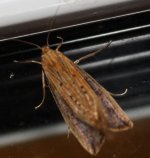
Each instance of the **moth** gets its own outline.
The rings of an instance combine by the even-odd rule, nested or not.
[[[61,42],[55,50],[50,48],[48,45],[39,48],[42,52],[41,58],[41,62],[33,61],[26,61],[29,62],[41,64],[42,68],[43,94],[45,97],[45,80],[44,76],[46,76],[47,84],[55,100],[62,115],[70,130],[80,143],[86,151],[92,155],[96,155],[100,150],[105,141],[105,133],[110,132],[119,132],[127,130],[133,127],[133,123],[107,90],[103,87],[94,79],[77,65],[80,61],[89,58],[99,52],[97,51],[80,58],[74,62],[64,55],[59,49],[61,46]],[[36,108],[40,107],[44,100],[44,96],[42,102]]]

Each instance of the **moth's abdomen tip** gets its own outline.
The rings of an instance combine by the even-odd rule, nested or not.
[[[134,127],[134,124],[132,120],[128,120],[125,124],[124,129],[122,128],[124,131],[131,129]]]
[[[132,129],[134,127],[134,123],[130,120],[126,121],[128,120],[124,121],[120,122],[121,123],[116,126],[110,127],[109,130],[113,132],[117,132],[126,131]]]
[[[133,121],[130,120],[128,124],[129,124],[129,129],[134,127],[134,125]]]
[[[133,128],[134,125],[132,121],[130,120],[126,122],[124,126],[125,127],[123,127],[119,130],[124,131],[129,130]]]

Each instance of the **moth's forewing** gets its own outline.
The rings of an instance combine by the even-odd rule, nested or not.
[[[127,130],[133,127],[133,123],[127,115],[121,108],[118,104],[106,89],[103,87],[94,79],[87,73],[83,70],[79,68],[77,69],[81,72],[85,79],[94,91],[97,96],[99,97],[100,101],[100,108],[102,108],[104,113],[105,120],[106,126],[104,127],[108,129],[105,130],[110,130],[116,132]]]
[[[99,105],[99,99],[95,93],[95,92],[91,87],[84,77],[80,72],[75,64],[69,59],[65,56],[64,56],[62,52],[57,52],[54,50],[50,49],[48,52],[43,55],[42,56],[42,66],[49,84],[53,86],[57,92],[65,101],[67,105],[68,106],[69,106],[79,119],[96,128],[102,129],[103,121],[103,113]]]
[[[50,88],[54,98],[63,117],[65,121],[69,127],[69,128],[74,135],[78,140],[83,147],[84,148],[90,153],[90,154],[95,155],[99,152],[104,142],[105,138],[102,132],[98,129],[92,127],[80,120],[71,109],[67,103],[63,98],[64,97],[60,96],[56,89],[52,87],[52,85],[48,82]]]

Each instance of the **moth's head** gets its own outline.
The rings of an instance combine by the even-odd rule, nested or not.
[[[46,54],[51,50],[49,46],[47,45],[46,45],[42,47],[42,55]]]

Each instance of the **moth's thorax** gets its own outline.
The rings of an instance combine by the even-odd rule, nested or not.
[[[45,47],[42,47],[42,56],[41,60],[42,64],[42,68],[43,67],[45,68],[43,69],[52,68],[56,66],[56,68],[59,64],[60,66],[60,59],[61,57],[59,56],[62,56],[62,52],[61,54],[57,49],[57,51],[52,49],[47,46],[43,46]]]

